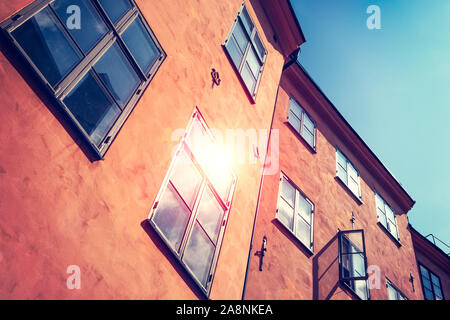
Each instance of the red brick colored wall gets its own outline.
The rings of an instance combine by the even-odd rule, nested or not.
[[[263,184],[260,207],[256,227],[254,252],[259,250],[263,236],[267,236],[267,250],[264,260],[263,271],[259,271],[259,258],[252,253],[246,299],[349,299],[353,298],[339,288],[332,289],[338,280],[337,261],[333,262],[337,255],[337,244],[333,239],[339,230],[352,230],[351,213],[355,215],[355,229],[364,229],[368,265],[379,265],[381,272],[381,288],[370,292],[372,299],[387,299],[386,285],[386,276],[410,299],[423,299],[419,284],[415,283],[416,289],[414,293],[409,281],[410,271],[417,280],[418,275],[406,214],[397,215],[397,223],[402,246],[398,247],[395,243],[377,223],[374,187],[394,209],[398,213],[399,207],[368,170],[367,171],[354,155],[354,151],[344,144],[333,128],[316,111],[319,103],[325,103],[311,82],[304,76],[297,78],[286,75],[290,72],[285,70],[278,96],[273,129],[279,129],[280,143],[280,170],[290,178],[315,205],[314,222],[314,255],[310,256],[297,240],[275,219],[280,175],[266,176]],[[317,153],[312,153],[287,124],[290,94],[294,97],[317,123]],[[339,147],[360,172],[361,178],[362,206],[336,180],[336,152],[335,145]],[[294,65],[288,68],[298,68]]]
[[[189,279],[172,258],[155,233],[148,234],[140,224],[145,220],[169,166],[174,143],[170,141],[172,131],[186,126],[195,106],[199,108],[210,127],[220,129],[269,129],[284,58],[272,39],[273,33],[257,2],[245,2],[268,51],[267,58],[255,103],[251,104],[221,45],[226,38],[241,4],[240,0],[225,1],[191,0],[151,1],[137,0],[138,5],[167,55],[164,62],[110,148],[103,161],[90,162],[77,143],[51,109],[40,96],[39,87],[27,81],[6,57],[5,52],[0,53],[0,216],[0,299],[198,299]],[[211,294],[211,299],[240,299],[242,290],[262,165],[258,164],[233,164],[237,185]],[[77,264],[81,270],[81,290],[66,289],[66,267]],[[0,4],[0,18],[5,19],[32,1],[12,0]],[[212,89],[210,72],[213,67],[219,72],[222,82]]]

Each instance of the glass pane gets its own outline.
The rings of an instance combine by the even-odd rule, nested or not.
[[[301,116],[303,112],[303,110],[300,106],[295,100],[291,99],[290,100],[290,111],[294,113],[296,115],[298,119],[301,119]]]
[[[348,180],[348,186],[351,191],[358,197],[359,197],[359,186],[357,182],[352,178],[350,177]]]
[[[362,254],[352,254],[353,271],[353,275],[354,277],[358,277],[365,276],[366,272],[364,257]]]
[[[311,233],[310,235],[311,230],[310,225],[305,222],[302,217],[301,217],[297,215],[296,227],[296,231],[295,233],[296,235],[306,247],[310,248],[311,242]]]
[[[209,274],[211,263],[214,255],[215,247],[211,242],[205,233],[197,223],[195,223],[193,230],[185,251],[183,255],[183,260],[188,266],[203,285],[206,286]]]
[[[99,1],[111,20],[114,24],[118,22],[122,16],[132,8],[132,6],[129,0],[99,0]]]
[[[436,295],[440,297],[442,297],[442,294],[439,284],[437,285],[433,285],[433,287],[435,294]]]
[[[295,205],[296,213],[300,214],[307,223],[310,224],[311,218],[312,207],[310,203],[297,191],[296,194],[296,203]]]
[[[248,52],[246,60],[251,71],[254,76],[255,80],[256,79],[258,78],[261,66],[258,59],[257,58],[253,49],[250,47]]]
[[[439,278],[432,273],[431,274],[431,279],[434,285],[439,286],[440,286],[440,283]]]
[[[312,147],[314,147],[314,135],[308,131],[309,130],[304,129],[301,135],[308,144]]]
[[[236,68],[239,69],[241,62],[242,62],[243,54],[238,47],[233,37],[230,37],[230,38],[226,46],[228,52]]]
[[[313,122],[310,118],[305,112],[304,114],[304,127],[312,134],[313,134],[315,130],[314,131],[315,126]]]
[[[430,279],[429,273],[427,269],[421,265],[420,264],[420,269],[421,275],[427,279]]]
[[[359,179],[359,175],[357,171],[351,163],[348,163],[348,173],[349,177],[353,178],[355,181],[356,183]]]
[[[140,79],[125,56],[117,43],[114,43],[106,52],[94,66],[95,71],[97,72],[101,79],[121,108],[125,106],[140,83]]]
[[[241,74],[244,82],[251,95],[253,96],[255,87],[256,85],[256,80],[252,73],[251,72],[247,64],[248,63],[245,63],[242,71]]]
[[[296,131],[300,133],[300,129],[301,123],[299,118],[290,110],[289,113],[289,122],[293,127]]]
[[[424,295],[426,300],[434,300],[434,298],[433,294],[431,290],[425,288],[424,291]]]
[[[342,167],[341,166],[339,163],[337,166],[337,174],[340,179],[347,185],[347,174],[346,170]]]
[[[220,205],[210,189],[206,188],[199,205],[198,214],[197,219],[215,245],[216,244],[220,229],[223,219],[223,215],[224,211]]]
[[[232,33],[233,33],[234,39],[235,39],[242,54],[244,54],[249,41],[242,28],[240,23],[238,22],[237,22],[234,29]]]
[[[170,179],[179,193],[191,210],[193,206],[196,198],[196,195],[200,187],[202,181],[202,177],[195,167],[191,159],[187,155],[185,151],[182,151],[177,158],[174,166],[170,176]]]
[[[385,215],[384,212],[383,213],[380,209],[376,209],[378,210],[378,217],[379,221],[383,226],[387,228],[387,220]]]
[[[390,285],[388,284],[387,288],[388,298],[390,300],[397,300],[397,293],[395,289]]]
[[[359,297],[363,300],[367,300],[368,298],[367,289],[367,285],[366,280],[356,280],[354,281],[353,282],[353,286],[355,291]]]
[[[362,233],[357,231],[355,232],[349,232],[342,235],[342,253],[352,253],[363,252],[363,244]]]
[[[100,39],[108,32],[108,28],[97,11],[93,6],[89,0],[55,0],[52,5],[62,22],[66,24],[67,29],[84,53],[89,52]],[[77,6],[80,10],[79,22],[73,18],[76,11],[72,10],[72,6]]]
[[[282,179],[281,188],[281,195],[291,206],[293,209],[295,202],[295,195],[296,191],[294,187],[283,177]]]
[[[248,12],[246,8],[244,7],[240,16],[241,20],[243,23],[246,30],[249,35],[251,34],[253,28],[253,24],[250,17]]]
[[[386,214],[388,219],[393,223],[395,222],[395,216],[393,211],[387,204],[386,206]]]
[[[388,228],[388,229],[393,236],[397,239],[398,237],[396,225],[394,224],[389,220],[387,220]]]
[[[12,32],[13,36],[45,78],[53,87],[76,66],[81,59],[75,46],[63,31],[63,28],[52,13],[50,9],[47,7],[36,14]]]
[[[347,171],[347,160],[345,156],[338,150],[337,151],[337,162],[341,167]]]
[[[254,43],[254,46],[262,62],[264,59],[265,53],[265,49],[261,40],[259,36],[258,32],[256,32],[253,43]]]
[[[428,289],[431,290],[432,288],[431,282],[427,279],[425,278],[421,279],[423,280],[423,286]]]
[[[133,56],[145,74],[149,71],[152,66],[156,61],[160,53],[147,30],[144,25],[141,19],[139,17],[134,20],[122,34],[122,38]]]
[[[169,184],[159,202],[156,212],[152,219],[153,221],[173,246],[176,251],[178,251],[185,229],[187,225],[190,213],[189,211],[182,201],[178,196],[172,186]]]
[[[80,124],[97,146],[101,143],[119,115],[121,110],[109,99],[92,73],[93,72],[88,72],[82,79],[63,100],[63,102],[69,109]]]
[[[377,194],[375,194],[375,196],[377,207],[378,208],[384,213],[385,207],[384,200]]]
[[[294,209],[290,207],[287,203],[287,202],[282,199],[279,200],[279,205],[277,215],[277,219],[281,221],[286,227],[292,231],[293,231],[293,227]]]

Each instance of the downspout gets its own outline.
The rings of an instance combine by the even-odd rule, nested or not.
[[[296,62],[297,59],[300,52],[300,46],[294,52],[289,55],[289,60],[283,67],[282,71],[278,85],[273,110],[268,139],[265,156],[263,168],[261,176],[260,182],[255,213],[253,224],[248,257],[245,275],[242,296],[241,300],[245,300],[246,286],[247,282],[250,263],[251,256],[253,245],[254,236],[259,208],[260,201],[263,182],[264,181],[265,165],[267,160],[271,138],[271,134],[275,112],[276,107],[277,103],[280,84],[282,75],[285,69],[286,69],[291,65]]]

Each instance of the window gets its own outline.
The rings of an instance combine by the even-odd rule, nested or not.
[[[399,237],[396,222],[395,214],[393,210],[379,194],[375,193],[376,204],[377,210],[377,215],[379,223],[397,240],[399,240]]]
[[[444,298],[442,291],[441,286],[440,278],[425,267],[419,263],[419,267],[424,296],[426,300],[443,300]]]
[[[399,290],[387,279],[386,278],[386,283],[388,298],[390,300],[408,300],[404,294]]]
[[[309,251],[313,252],[313,220],[314,206],[310,200],[304,196],[302,192],[294,186],[292,182],[286,177],[282,173],[279,191],[278,207],[276,217]]]
[[[359,201],[361,201],[360,179],[358,171],[342,152],[337,148],[337,159],[336,172],[337,176],[341,182],[348,187],[350,191],[354,194]]]
[[[264,64],[266,59],[267,51],[249,14],[243,2],[239,12],[234,22],[230,32],[225,42],[224,46],[228,54],[247,89],[254,103]]]
[[[165,54],[134,2],[130,0],[38,0],[1,24],[9,39],[38,77],[87,142],[98,158],[102,158],[116,135],[164,59]]]
[[[219,252],[236,182],[236,177],[224,159],[211,133],[199,111],[196,109],[185,134],[177,150],[176,154],[149,215],[149,221],[152,226],[160,235],[174,255],[178,259],[201,290],[208,296],[210,291]]]
[[[316,124],[298,103],[292,97],[290,100],[290,106],[289,111],[288,120],[290,124],[300,135],[307,143],[309,145],[315,150],[316,142]]]
[[[357,296],[362,300],[366,300],[369,298],[369,294],[367,286],[367,262],[365,250],[364,235],[363,230],[351,230],[347,231],[339,231],[338,235],[339,255],[339,276],[340,282],[344,284],[348,288]]]

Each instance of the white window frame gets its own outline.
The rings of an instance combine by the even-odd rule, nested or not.
[[[361,204],[362,202],[362,196],[361,192],[360,175],[359,170],[350,162],[348,158],[340,149],[336,147],[336,178],[338,178],[358,200]],[[345,181],[340,177],[339,172],[341,166],[340,165],[338,160],[339,156],[339,153],[346,161],[346,166],[345,170],[346,180],[348,181]],[[356,194],[349,185],[349,179],[355,180],[350,174],[350,169],[353,169],[357,174],[357,181],[354,182],[357,183],[358,188],[358,192]]]
[[[399,242],[400,241],[400,237],[396,218],[396,214],[394,210],[392,208],[380,194],[376,191],[375,192],[375,204],[377,216],[378,221],[381,226],[389,232],[389,233],[395,240]],[[378,205],[377,198],[378,196],[383,203],[385,208],[381,208],[379,208],[384,210],[381,212],[384,216],[380,217],[380,212]],[[389,218],[388,217],[387,210],[391,211],[394,217],[394,221],[393,221]],[[396,236],[391,229],[390,225],[394,225],[396,234]]]

